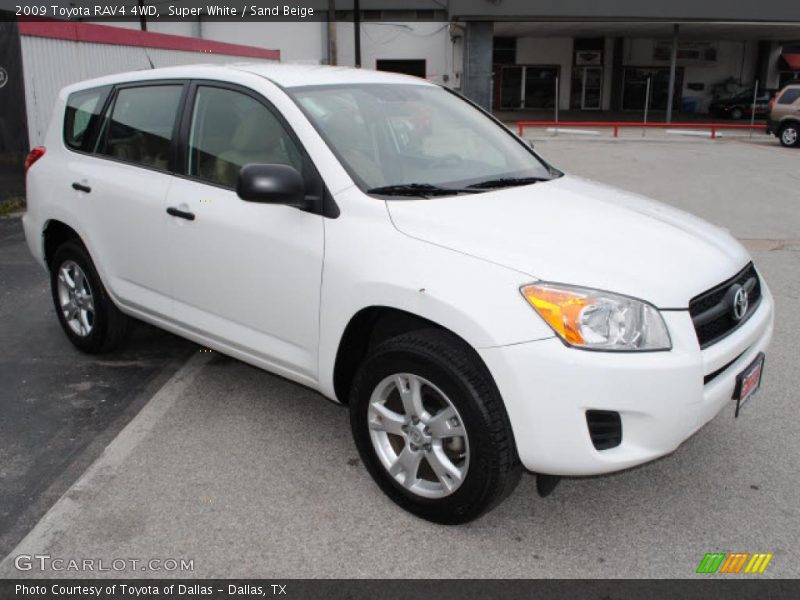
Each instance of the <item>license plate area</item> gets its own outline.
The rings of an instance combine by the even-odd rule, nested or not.
[[[760,352],[756,357],[746,368],[737,375],[733,398],[736,402],[735,418],[738,418],[741,410],[745,403],[757,392],[760,387],[765,357],[764,353]]]

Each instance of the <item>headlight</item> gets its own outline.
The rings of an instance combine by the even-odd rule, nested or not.
[[[670,350],[671,343],[667,328],[659,311],[652,305],[640,300],[603,291],[559,284],[537,283],[521,287],[522,294],[535,310],[566,343],[579,348],[614,351],[637,351]]]

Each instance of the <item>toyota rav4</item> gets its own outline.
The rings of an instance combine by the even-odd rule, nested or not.
[[[745,249],[727,232],[678,209],[559,171],[500,122],[449,89],[402,75],[343,68],[262,64],[171,68],[111,76],[67,87],[61,93],[43,146],[33,149],[27,162],[28,210],[23,222],[30,251],[49,272],[56,314],[70,342],[86,353],[106,352],[122,343],[131,318],[140,319],[311,388],[349,408],[354,441],[369,473],[390,499],[418,516],[441,523],[462,523],[481,515],[512,491],[524,468],[539,475],[542,494],[561,476],[598,474],[622,470],[669,454],[727,405],[735,415],[758,388],[764,356],[772,331],[774,301]]]

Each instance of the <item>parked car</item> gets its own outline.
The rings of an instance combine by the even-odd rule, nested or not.
[[[800,84],[793,84],[785,87],[781,91],[771,103],[770,110],[767,121],[767,132],[777,136],[783,146],[790,147],[800,147]]]
[[[755,117],[763,117],[769,112],[770,102],[774,97],[777,90],[771,89],[759,90],[757,97],[756,96],[755,110],[753,110],[753,103],[755,90],[751,88],[730,97],[716,100],[709,105],[709,112],[714,116],[739,120],[745,117],[750,118],[753,113]]]
[[[49,272],[56,315],[68,339],[84,353],[106,352],[122,344],[131,319],[140,319],[311,388],[349,408],[353,438],[367,470],[391,500],[422,518],[449,524],[470,521],[499,503],[516,485],[523,468],[538,474],[540,494],[546,494],[561,475],[589,475],[619,471],[669,454],[726,406],[737,412],[758,387],[773,324],[773,299],[745,249],[727,232],[680,210],[557,170],[500,122],[452,91],[423,80],[390,73],[312,66],[176,67],[111,76],[67,87],[61,93],[43,147],[32,150],[27,166],[28,210],[23,223],[31,253]]]

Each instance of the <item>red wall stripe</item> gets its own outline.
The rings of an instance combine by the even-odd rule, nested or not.
[[[253,58],[280,60],[280,50],[275,50],[161,33],[78,22],[20,20],[18,23],[20,35],[50,38],[81,42],[153,48],[190,52],[207,53]]]

